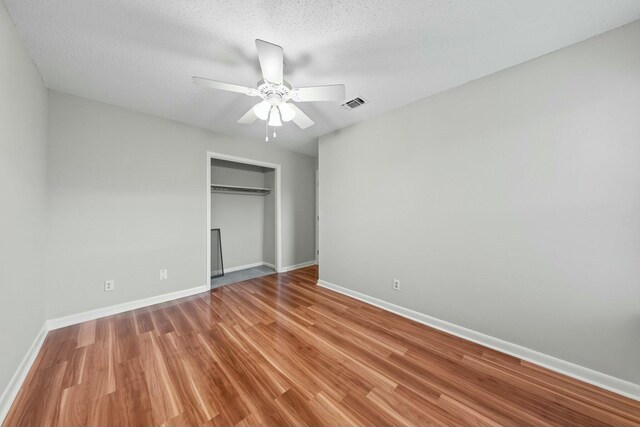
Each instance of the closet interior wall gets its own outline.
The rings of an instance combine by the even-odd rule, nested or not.
[[[268,188],[272,190],[271,194],[265,196],[246,194],[228,194],[211,192],[211,229],[219,228],[221,232],[222,248],[225,271],[261,264],[265,264],[273,268],[275,263],[275,170],[267,168],[222,160],[213,159],[211,166],[211,184],[264,188]]]

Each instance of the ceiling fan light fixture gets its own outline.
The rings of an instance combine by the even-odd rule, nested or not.
[[[272,106],[269,116],[268,126],[277,127],[282,126],[282,120],[281,122],[280,112],[276,106]]]
[[[269,113],[272,106],[271,105],[268,101],[264,100],[263,101],[257,104],[253,107],[253,109],[257,117],[262,120],[267,120],[269,117]]]
[[[315,123],[303,111],[298,108],[294,102],[343,101],[345,97],[345,86],[341,84],[293,88],[290,83],[284,80],[284,59],[282,47],[257,38],[256,45],[262,78],[254,88],[241,85],[213,80],[201,77],[193,76],[192,79],[195,84],[213,89],[259,97],[263,100],[250,108],[236,123],[250,125],[259,119],[265,121],[265,128],[283,126],[283,122],[291,121],[303,131]]]
[[[280,111],[282,121],[287,122],[291,121],[295,116],[295,111],[289,104],[285,103],[281,103],[278,107]]]

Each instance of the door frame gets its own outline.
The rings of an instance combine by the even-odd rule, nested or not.
[[[317,168],[315,171],[315,255],[316,265],[320,264],[319,263],[319,228],[320,227],[319,218],[319,172]]]
[[[276,194],[275,207],[275,264],[277,272],[281,272],[282,268],[281,243],[281,165],[245,158],[215,152],[207,151],[206,162],[206,237],[206,266],[205,283],[207,287],[211,287],[211,281],[210,277],[211,269],[211,196],[211,161],[214,159],[223,160],[268,168],[275,170],[275,190]]]

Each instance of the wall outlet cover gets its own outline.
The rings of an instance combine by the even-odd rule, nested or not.
[[[394,279],[393,282],[393,289],[397,291],[401,290],[400,289],[400,280],[396,279]]]
[[[113,291],[115,287],[115,283],[114,280],[106,280],[104,284],[104,291]]]

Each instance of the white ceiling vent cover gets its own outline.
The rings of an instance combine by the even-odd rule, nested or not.
[[[365,104],[369,102],[362,97],[357,97],[355,98],[350,100],[341,105],[342,108],[346,110],[351,110],[358,107],[363,106],[361,105]]]

